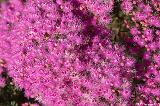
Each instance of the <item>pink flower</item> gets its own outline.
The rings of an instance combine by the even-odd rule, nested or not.
[[[133,8],[132,3],[132,1],[130,0],[123,0],[122,4],[121,5],[122,10],[126,13],[127,13],[127,14],[131,12]]]

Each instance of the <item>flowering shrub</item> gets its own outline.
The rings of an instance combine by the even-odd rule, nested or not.
[[[120,2],[112,0],[37,0],[11,0],[0,3],[0,68],[1,66],[0,74],[4,71],[3,68],[7,68],[6,73],[12,78],[12,82],[21,90],[24,90],[25,96],[27,99],[33,98],[43,105],[46,106],[99,106],[113,105],[120,106],[131,106],[134,102],[133,97],[135,96],[134,92],[137,91],[138,95],[143,94],[143,97],[139,96],[140,100],[139,102],[150,103],[154,102],[150,94],[157,99],[160,95],[159,88],[160,77],[159,70],[160,63],[159,46],[159,34],[159,20],[158,13],[153,13],[152,8],[155,8],[154,11],[159,11],[157,1],[153,1],[148,4],[142,1],[124,0]],[[122,43],[133,42],[136,46],[130,48],[134,53],[128,54],[125,52],[128,50],[125,45],[111,42],[114,32],[112,29],[106,28],[106,26],[111,25],[112,19],[111,12],[114,16],[114,8],[118,8],[118,12],[120,11],[119,5],[127,17],[124,21],[132,36],[132,38],[127,38]],[[132,56],[138,50],[137,48],[144,49],[142,56],[138,56],[144,63],[139,64],[137,59]],[[142,79],[145,83],[144,85],[140,84],[136,84],[134,87],[135,79]],[[4,87],[6,78],[0,77],[0,87]],[[31,105],[36,106],[40,104],[36,103],[29,103],[25,102],[21,106]],[[137,67],[145,68],[143,74],[137,75],[141,71]]]

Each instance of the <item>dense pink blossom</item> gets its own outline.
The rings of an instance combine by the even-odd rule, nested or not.
[[[130,13],[133,8],[132,0],[123,0],[122,5],[121,3],[121,8],[124,12],[128,14],[129,13]]]
[[[115,104],[120,105],[128,104],[131,96],[131,74],[133,65],[135,61],[132,57],[126,56],[124,52],[125,49],[118,44],[114,45],[110,42],[111,31],[106,29],[98,24],[93,24],[90,18],[94,18],[95,21],[99,21],[106,24],[110,21],[110,14],[113,4],[113,0],[105,1],[85,1],[80,3],[72,1],[57,0],[55,3],[51,0],[27,0],[26,2],[17,0],[13,0],[2,4],[1,9],[2,11],[0,15],[0,32],[2,36],[0,38],[0,58],[5,60],[9,76],[13,78],[13,81],[17,87],[25,90],[25,96],[29,98],[34,98],[46,106],[65,106],[69,105],[78,106],[102,106],[106,104]],[[93,12],[94,17],[88,16],[87,12],[83,9],[80,4],[86,5],[88,11]]]
[[[98,20],[98,22],[102,25],[103,23],[103,25],[107,24],[111,22],[111,16],[109,15],[113,8],[114,0],[78,0],[81,4],[82,6],[87,8],[89,11],[93,12],[95,16]]]
[[[150,2],[146,1],[145,2],[141,0],[130,0],[133,1],[132,8],[136,8],[132,10],[131,10],[129,15],[125,10],[122,11],[131,17],[131,20],[127,20],[127,22],[125,22],[128,29],[129,29],[134,42],[135,43],[139,46],[144,49],[144,52],[142,57],[142,61],[144,61],[143,72],[138,76],[141,76],[137,78],[139,78],[144,81],[144,84],[138,84],[137,88],[138,94],[139,94],[144,97],[139,97],[142,104],[148,103],[149,104],[153,104],[158,105],[156,101],[156,104],[155,103],[155,99],[152,98],[156,98],[156,100],[157,102],[160,95],[160,85],[159,87],[160,81],[160,72],[159,55],[160,48],[159,44],[160,40],[159,31],[160,26],[159,9],[159,1],[157,0],[151,0]],[[130,23],[132,20],[133,24],[131,25]],[[124,7],[125,6],[122,6],[122,10]],[[141,71],[140,68],[139,71]],[[139,73],[141,72],[136,72]]]
[[[153,5],[154,2],[151,2],[147,4],[143,3],[145,2],[135,1],[133,0],[135,3],[137,7],[137,9],[130,12],[132,13],[130,14],[132,18],[131,19],[134,23],[135,24],[134,26],[130,26],[130,30],[135,42],[139,44],[141,47],[145,47],[148,51],[155,51],[155,50],[160,48],[158,44],[159,44],[160,39],[159,38],[159,34],[154,32],[158,32],[158,28],[160,27],[160,19],[158,14],[156,12],[153,12],[156,10],[152,10],[151,5]],[[133,5],[134,7],[134,4]],[[123,6],[122,7],[123,9]]]
[[[137,105],[142,105],[151,104],[156,106],[160,99],[160,33],[159,0],[121,0],[123,1],[115,0],[8,0],[2,2],[0,5],[0,88],[4,87],[8,81],[8,78],[11,78],[16,87],[24,91],[26,99],[33,98],[41,104],[45,106],[104,106],[108,105],[123,106],[132,106],[133,102]],[[37,106],[40,104],[32,104],[28,102],[22,104],[22,106],[30,105],[33,106]],[[112,31],[116,25],[121,28],[114,31]],[[126,28],[129,29],[127,33],[123,32]],[[118,24],[115,22],[122,22],[122,25]],[[115,41],[113,44],[114,38],[115,34]]]

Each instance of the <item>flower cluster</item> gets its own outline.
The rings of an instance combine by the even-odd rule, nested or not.
[[[19,89],[24,90],[25,96],[28,98],[34,98],[45,106],[102,106],[111,105],[122,106],[131,105],[135,102],[141,104],[155,104],[155,102],[160,101],[160,35],[159,0],[124,0],[120,1],[108,0],[8,0],[0,4],[0,88],[5,86],[5,84],[8,80],[4,79],[2,74],[5,72],[12,78],[14,83]],[[111,42],[114,34],[114,30],[108,29],[106,27],[111,21],[111,17],[115,17],[115,20],[123,20],[125,27],[129,29],[129,36],[122,38],[119,36],[121,44]],[[119,31],[116,36],[120,35],[123,25],[118,25],[120,29],[115,29],[115,31]],[[116,13],[111,16],[113,8]],[[139,101],[133,101],[134,96]],[[28,102],[21,105],[31,105]],[[39,104],[31,104],[36,106]]]
[[[120,5],[122,6],[122,8],[126,14],[130,15],[131,19],[130,21],[128,21],[125,20],[126,25],[130,30],[131,35],[132,33],[133,39],[136,43],[142,47],[144,47],[148,50],[146,51],[155,51],[159,49],[160,49],[159,45],[160,43],[159,30],[158,30],[160,27],[160,20],[159,16],[158,11],[157,12],[155,8],[154,10],[153,3],[154,5],[157,4],[158,6],[158,2],[153,2],[147,3],[135,1],[134,0],[131,2],[133,2],[131,6],[131,3],[123,2],[122,4],[128,3],[126,5],[124,5]],[[128,4],[131,9],[127,9],[125,12],[125,9]],[[133,24],[132,24],[129,22],[132,21]],[[135,9],[132,8],[136,7],[135,8]]]
[[[159,27],[160,29],[159,5],[160,7],[159,2],[158,0],[145,1],[145,2],[141,0],[128,0],[125,2],[126,0],[124,0],[122,3],[121,7],[123,11],[126,15],[130,17],[129,19],[124,21],[126,25],[126,26],[129,30],[134,42],[135,43],[139,46],[144,49],[144,52],[142,57],[142,61],[146,61],[148,65],[145,66],[143,71],[144,75],[143,73],[140,78],[144,81],[145,84],[141,85],[138,85],[137,90],[140,92],[138,93],[143,95],[143,100],[141,100],[141,102],[146,103],[151,103],[155,101],[152,97],[156,98],[157,101],[159,101],[160,91],[160,45],[160,34]]]
[[[81,4],[81,8],[82,10],[86,8],[93,13],[94,13],[95,18],[98,19],[98,23],[102,25],[105,25],[111,22],[111,19],[110,12],[112,12],[114,1],[115,0],[78,0]]]
[[[108,23],[110,19],[110,13],[113,7],[113,0],[106,1],[100,1],[100,0],[93,2],[94,1],[70,0],[72,1],[58,0],[12,0],[1,4],[0,11],[1,9],[0,18],[0,59],[5,60],[9,76],[13,78],[13,81],[17,87],[25,90],[25,96],[29,98],[34,98],[46,106],[65,106],[69,105],[78,106],[103,106],[107,104],[112,105],[112,104],[119,105],[125,105],[130,103],[131,91],[131,74],[134,62],[134,59],[124,54],[124,48],[119,46],[118,44],[114,45],[110,42],[111,30],[104,29],[104,25],[95,24],[94,21],[98,21],[101,23]],[[86,4],[86,10],[82,7]]]

